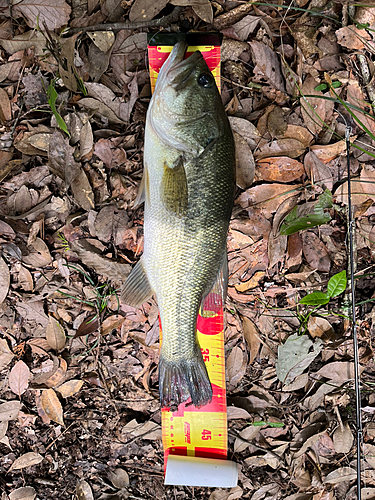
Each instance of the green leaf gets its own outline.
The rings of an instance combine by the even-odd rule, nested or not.
[[[318,291],[311,293],[302,298],[299,302],[299,304],[307,305],[316,306],[324,305],[328,303],[330,299],[330,296],[326,293]]]
[[[342,83],[339,81],[333,81],[335,82],[331,82],[333,83],[331,84],[333,88],[337,88],[341,87]]]
[[[67,128],[67,126],[64,120],[58,112],[55,105],[56,101],[58,95],[54,86],[55,82],[54,80],[51,80],[48,87],[47,92],[48,102],[55,117],[58,125],[60,129],[64,131],[68,136],[70,139],[70,134]]]
[[[284,423],[276,422],[257,421],[256,421],[249,425],[251,425],[256,427],[259,426],[268,426],[274,428],[282,428],[284,427]]]
[[[346,272],[346,270],[344,270],[339,273],[331,277],[328,283],[327,290],[327,294],[331,298],[333,298],[339,295],[345,291],[347,283]]]
[[[324,83],[321,84],[314,88],[316,89],[313,90],[318,91],[323,91],[327,89],[328,87],[328,85]]]
[[[355,23],[355,24],[358,30],[359,29],[365,29],[369,28],[369,23]]]
[[[280,234],[285,235],[290,235],[306,229],[327,223],[331,220],[330,214],[325,212],[323,210],[332,207],[332,193],[327,189],[319,198],[317,202],[314,206],[312,212],[303,216],[299,216],[298,211],[298,206],[291,211],[284,220],[280,229]]]

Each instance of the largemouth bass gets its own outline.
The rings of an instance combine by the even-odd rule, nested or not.
[[[200,52],[195,52],[184,61],[187,44],[178,42],[160,71],[149,107],[146,120],[144,154],[144,171],[138,201],[145,201],[144,230],[144,253],[125,283],[122,293],[122,302],[137,307],[155,293],[159,309],[163,335],[159,366],[159,388],[162,407],[187,401],[190,396],[194,406],[201,407],[212,400],[212,388],[196,337],[196,326],[199,309],[205,298],[213,288],[221,283],[221,289],[226,288],[227,264],[226,238],[235,192],[235,152],[232,132],[214,79]]]

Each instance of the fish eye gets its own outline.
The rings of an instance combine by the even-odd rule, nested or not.
[[[198,77],[198,81],[197,79],[199,85],[206,88],[212,87],[214,83],[214,79],[212,75],[212,74],[203,73]]]

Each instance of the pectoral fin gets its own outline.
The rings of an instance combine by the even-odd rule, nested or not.
[[[221,267],[218,274],[215,282],[212,288],[205,296],[202,301],[200,311],[201,316],[206,317],[210,317],[218,312],[218,309],[224,306],[226,298],[228,282],[228,268],[227,253],[226,248],[224,253]]]
[[[178,215],[186,214],[188,203],[188,192],[187,179],[183,159],[181,155],[171,169],[165,162],[164,167],[164,172],[161,185],[161,199],[166,209]]]
[[[141,259],[136,265],[128,277],[125,283],[121,292],[121,301],[124,303],[133,307],[138,307],[148,299],[149,299],[153,292],[144,269],[143,264]]]

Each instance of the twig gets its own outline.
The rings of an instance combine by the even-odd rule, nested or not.
[[[361,54],[357,54],[357,57],[361,71],[362,76],[369,99],[374,109],[375,105],[375,90],[370,71],[368,65],[367,60],[365,55]]]
[[[216,30],[221,30],[228,27],[244,18],[253,8],[253,4],[257,2],[256,1],[250,2],[238,6],[227,12],[217,17],[213,22],[213,28]]]
[[[118,23],[98,24],[93,26],[73,28],[64,31],[63,36],[70,35],[78,33],[85,33],[89,31],[117,31],[125,29],[134,29],[158,27],[163,28],[169,27],[171,23],[178,21],[179,16],[183,9],[182,7],[176,7],[170,14],[158,19],[145,21]]]

